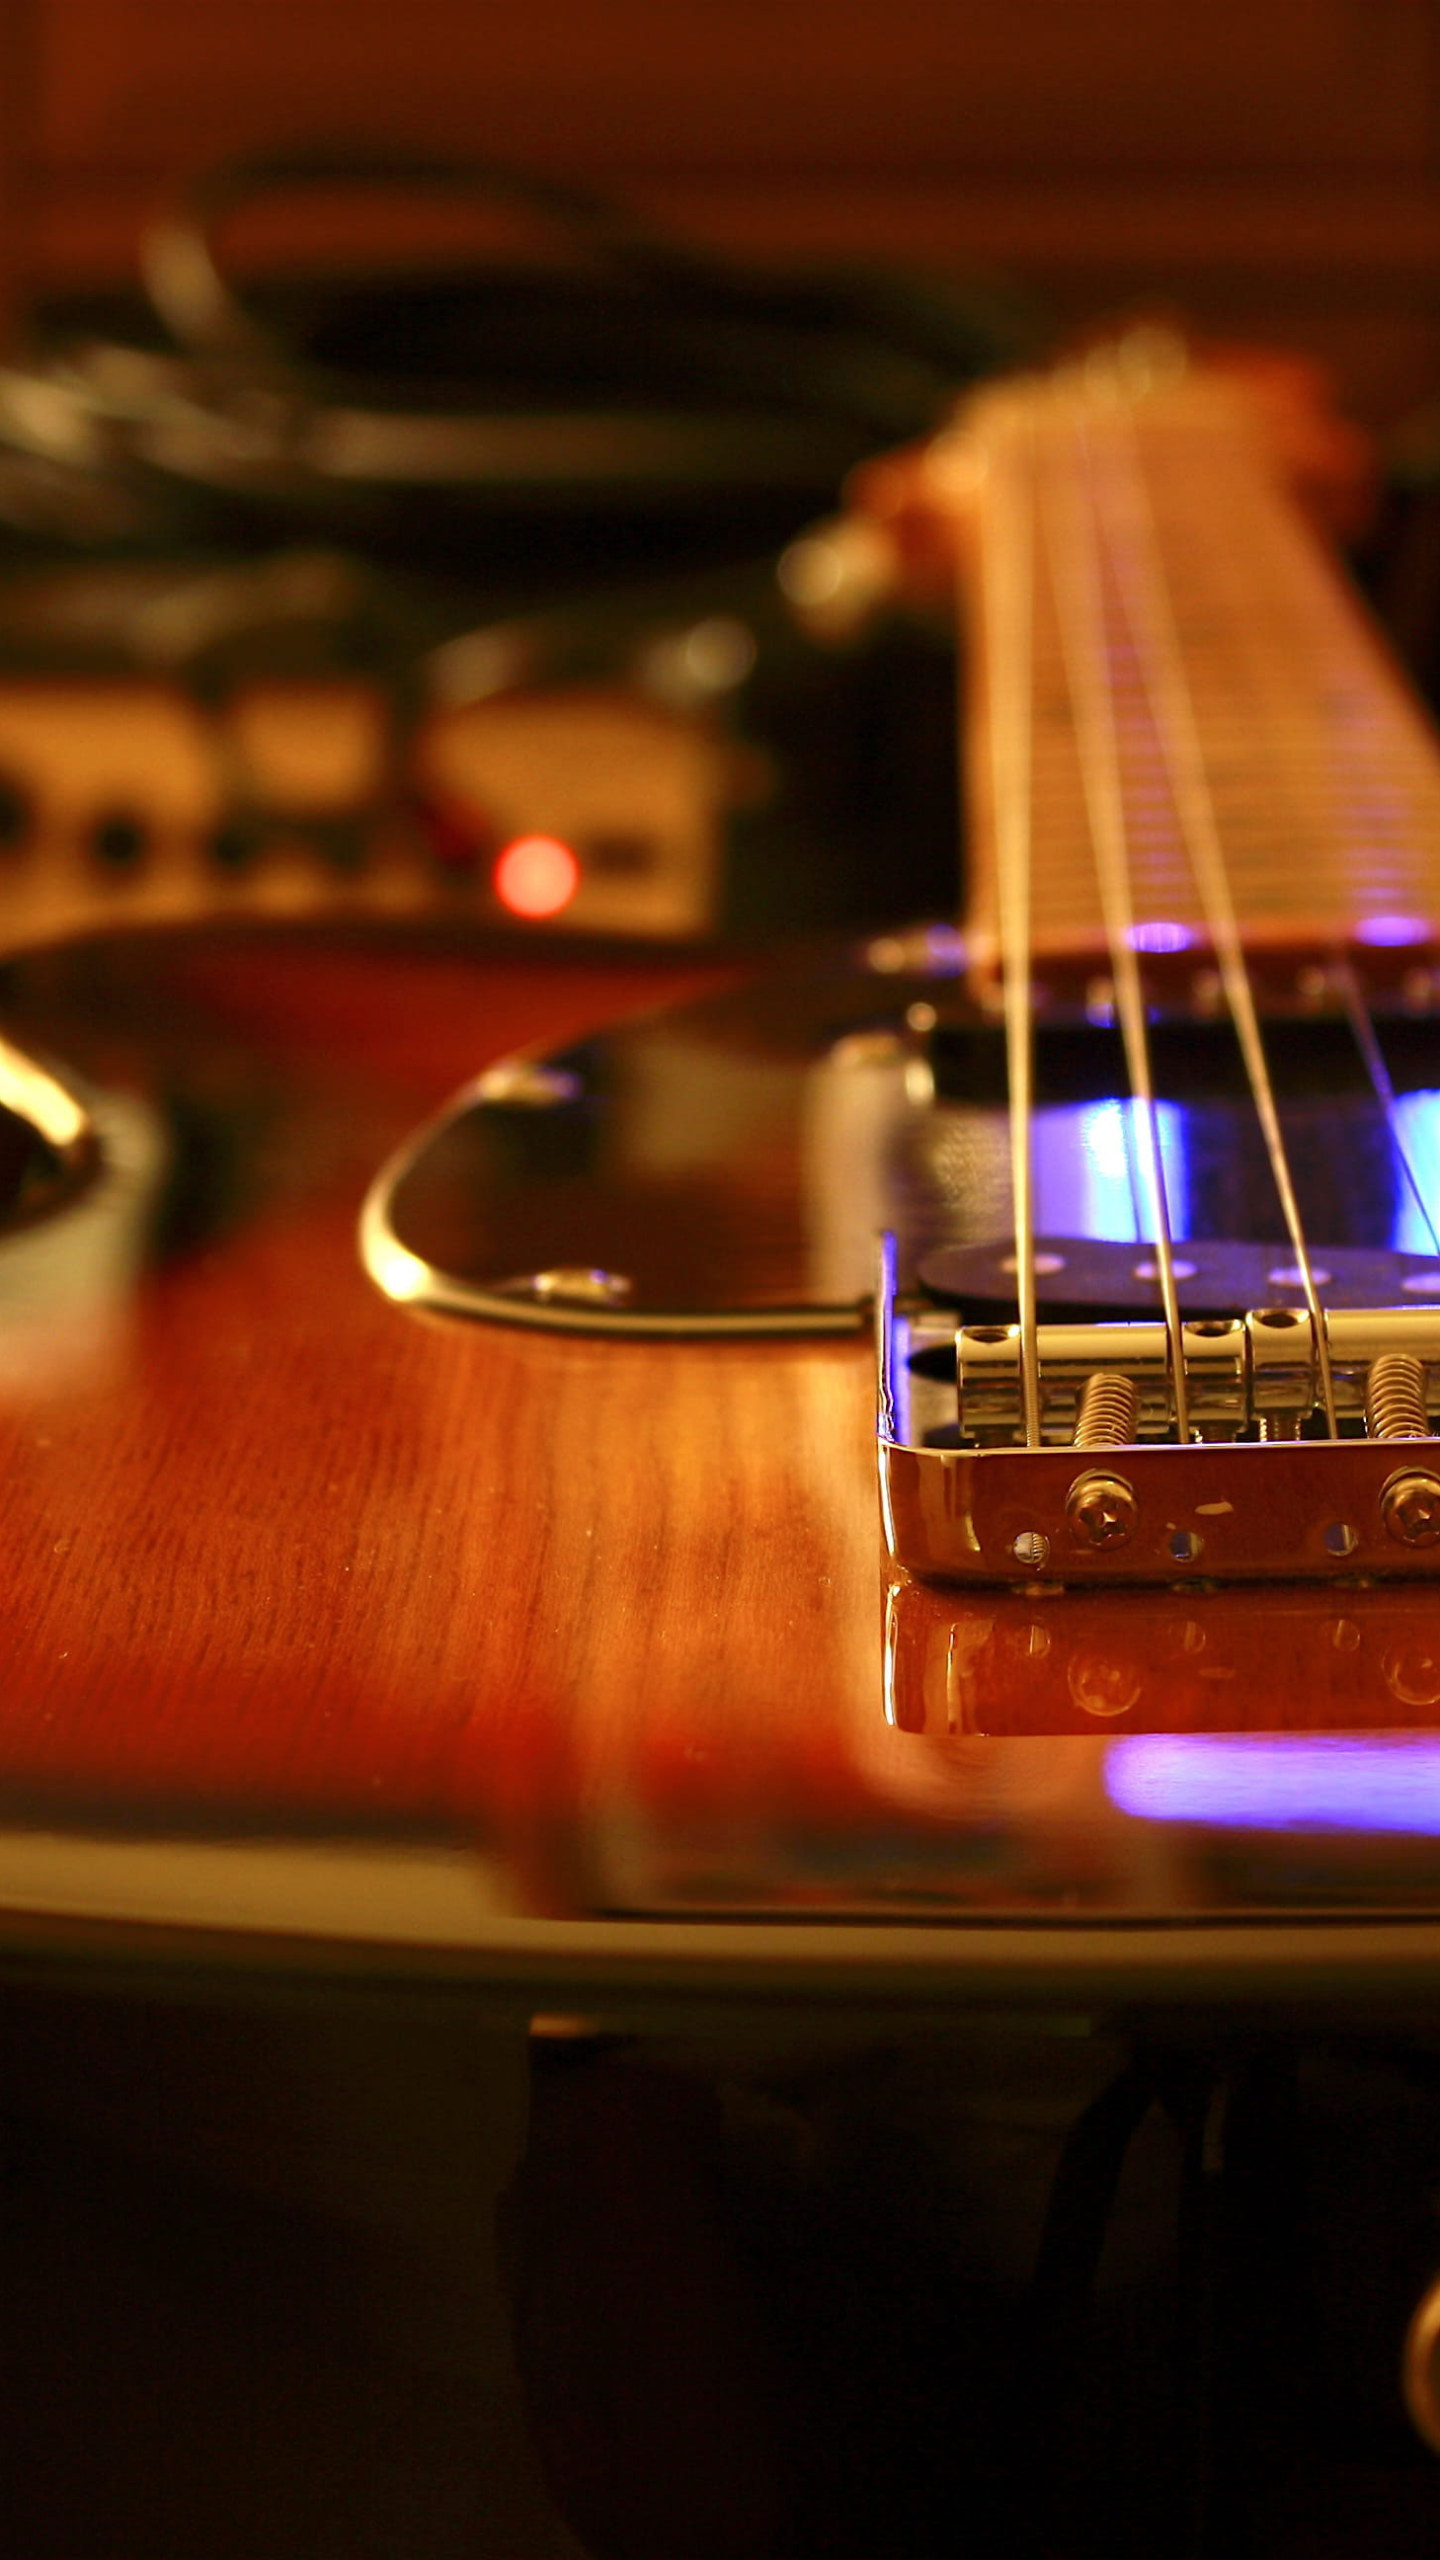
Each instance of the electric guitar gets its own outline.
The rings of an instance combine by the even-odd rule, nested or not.
[[[600,2004],[607,2015],[712,1994],[1005,1999],[1160,1978],[1175,1995],[1261,1996],[1325,1958],[1332,1984],[1422,1979],[1440,1947],[1439,1829],[1440,1301],[1440,756],[1403,680],[1281,491],[1243,399],[1153,350],[986,393],[924,467],[964,592],[969,869],[961,919],[764,971],[526,951],[364,901],[204,899],[148,923],[112,902],[15,941],[5,980],[11,1219],[0,1249],[0,1522],[3,1526],[0,1921],[11,1945],[462,1971],[527,2006]]]

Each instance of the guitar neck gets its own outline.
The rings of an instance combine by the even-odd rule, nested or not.
[[[1428,724],[1360,603],[1289,501],[1241,392],[1218,377],[1194,371],[1127,396],[1121,384],[1085,373],[991,393],[975,406],[980,574],[968,589],[968,931],[982,968],[999,950],[1007,795],[1020,795],[1028,818],[1030,944],[1036,954],[1102,954],[1106,937],[1096,857],[1095,770],[1110,764],[1135,929],[1143,949],[1181,949],[1211,938],[1176,779],[1189,748],[1208,807],[1237,925],[1251,946],[1397,945],[1428,939],[1440,902],[1440,754]],[[999,575],[1011,582],[1008,608],[995,610]]]

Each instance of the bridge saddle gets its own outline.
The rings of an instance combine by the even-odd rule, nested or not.
[[[1191,1436],[1187,1446],[1177,1436],[1171,1343],[1160,1320],[1039,1324],[1040,1443],[1025,1446],[1019,1324],[957,1322],[957,1311],[896,1292],[894,1252],[886,1245],[879,1291],[881,1488],[887,1536],[895,1560],[928,1577],[979,1581],[1245,1579],[1440,1571],[1440,1304],[1324,1309],[1317,1323],[1306,1306],[1283,1305],[1189,1318],[1180,1328]],[[1331,1432],[1324,1407],[1327,1365],[1336,1426]]]

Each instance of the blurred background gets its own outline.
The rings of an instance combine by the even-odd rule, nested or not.
[[[1359,564],[1425,684],[1434,686],[1440,550],[1431,522],[1440,440],[1429,405],[1440,384],[1440,15],[1422,0],[1215,0],[1204,12],[1141,1],[917,0],[898,22],[846,0],[732,1],[683,15],[649,0],[380,4],[378,0],[9,0],[0,17],[0,664],[25,691],[0,694],[0,849],[17,933],[64,931],[107,881],[138,915],[186,914],[224,890],[288,914],[317,896],[396,914],[434,903],[509,927],[679,941],[945,912],[957,896],[952,634],[921,615],[877,611],[865,546],[814,542],[860,459],[933,429],[967,381],[1135,313],[1312,361],[1311,385],[1374,434],[1383,494],[1350,522]]]
[[[895,16],[843,0],[722,0],[682,13],[653,0],[615,0],[602,12],[565,0],[411,0],[218,0],[7,0],[4,18],[7,188],[6,261],[12,310],[56,289],[131,276],[143,220],[176,177],[281,140],[384,136],[598,186],[690,237],[759,258],[892,260],[951,278],[984,270],[1017,280],[1068,321],[1141,295],[1173,298],[1205,328],[1281,337],[1334,365],[1346,397],[1377,425],[1391,423],[1435,385],[1440,349],[1434,280],[1440,249],[1440,23],[1427,0],[1217,0],[1201,11],[1164,0],[915,1]],[[435,230],[290,205],[256,217],[247,245],[259,260],[369,260],[437,244]]]

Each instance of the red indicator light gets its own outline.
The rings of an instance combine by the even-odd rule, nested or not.
[[[517,916],[534,919],[556,915],[570,902],[580,883],[581,867],[572,849],[556,837],[529,835],[512,840],[498,855],[492,872],[492,885],[500,903]]]

